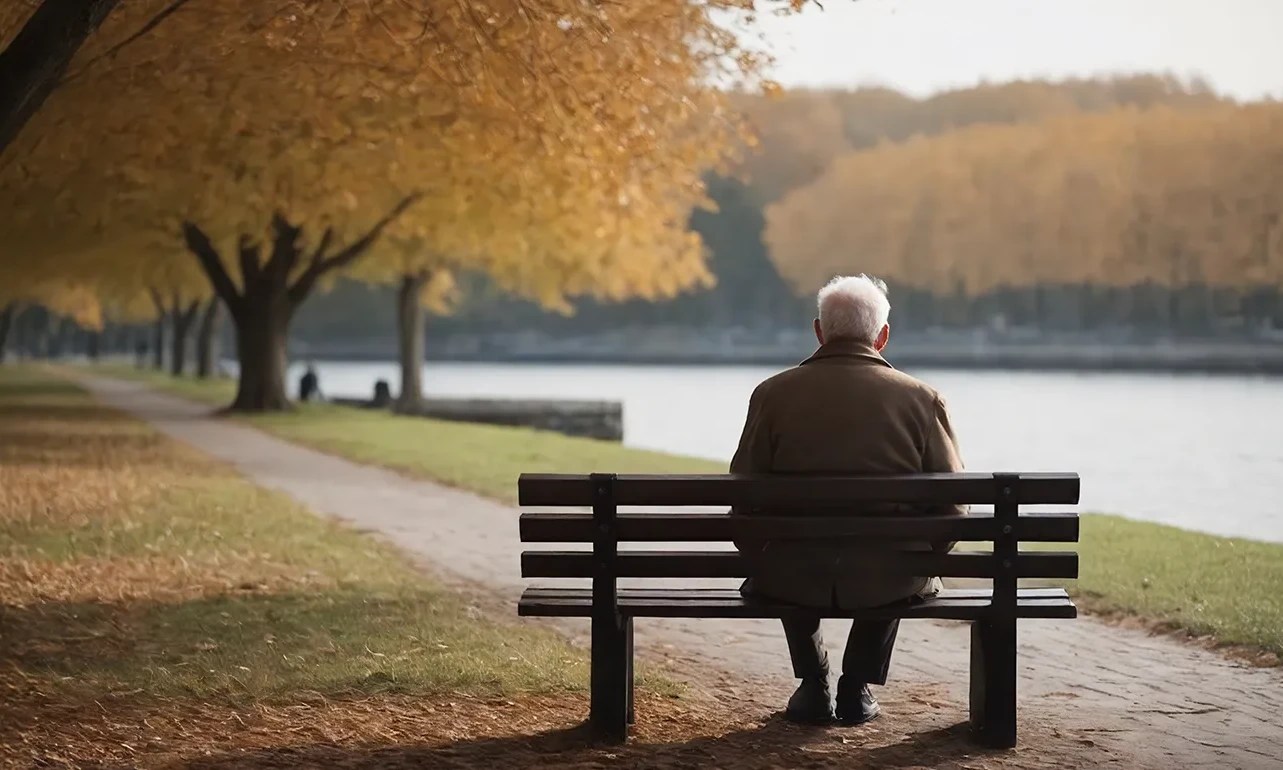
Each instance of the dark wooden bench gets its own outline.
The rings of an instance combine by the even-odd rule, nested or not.
[[[592,543],[592,551],[532,550],[521,553],[523,578],[591,578],[591,587],[527,587],[518,605],[521,616],[591,617],[590,732],[599,739],[623,742],[633,718],[633,618],[638,617],[726,618],[778,618],[815,610],[741,596],[735,588],[620,588],[618,578],[739,578],[749,575],[748,561],[736,551],[620,550],[619,543],[704,542],[779,538],[850,538],[889,544],[888,550],[861,562],[904,575],[991,579],[991,588],[947,589],[934,599],[902,608],[825,612],[826,617],[934,618],[971,621],[970,718],[982,743],[1007,748],[1016,743],[1016,622],[1018,618],[1075,618],[1076,607],[1062,588],[1018,588],[1019,578],[1065,579],[1078,577],[1078,553],[1019,549],[1020,542],[1067,543],[1079,540],[1077,513],[1019,513],[1022,505],[1077,505],[1080,483],[1076,474],[951,474],[881,477],[542,475],[526,474],[519,479],[520,504],[527,507],[591,507],[591,512],[524,513],[519,520],[522,543]],[[823,512],[880,503],[993,506],[993,513],[976,512],[967,517],[920,515],[878,516],[823,516]],[[817,511],[814,517],[744,517],[725,514],[618,512],[619,506],[704,506],[760,508],[783,506]],[[993,551],[895,552],[892,543],[906,540],[990,542]],[[816,564],[816,570],[832,575],[841,565]]]

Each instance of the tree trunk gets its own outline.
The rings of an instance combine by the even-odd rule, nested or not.
[[[182,313],[173,313],[173,328],[171,336],[170,375],[176,377],[180,377],[184,374],[186,359],[186,344],[189,334],[189,327],[181,318]]]
[[[19,312],[13,320],[12,325],[12,332],[14,340],[13,349],[18,359],[23,360],[31,357],[33,318],[41,308],[33,308],[25,312]]]
[[[187,360],[186,349],[192,326],[196,318],[201,303],[194,301],[185,306],[179,297],[175,296],[173,306],[171,310],[172,332],[171,344],[172,346],[170,368],[171,374],[176,377],[184,375]]]
[[[278,309],[275,313],[269,305],[268,308],[249,307],[236,324],[237,352],[240,372],[236,397],[231,410],[252,412],[283,411],[290,407],[286,394],[287,343],[290,314]]]
[[[164,365],[164,343],[165,317],[162,312],[157,317],[154,323],[153,338],[153,368],[157,371],[163,371]]]
[[[422,370],[424,365],[425,317],[421,300],[422,291],[430,276],[428,272],[423,271],[402,277],[398,295],[398,348],[401,377],[401,386],[396,407],[397,411],[412,412],[422,399]]]
[[[236,329],[238,359],[240,366],[237,396],[230,409],[237,411],[281,411],[289,408],[285,386],[287,343],[291,319],[324,275],[347,267],[370,250],[385,229],[422,196],[414,194],[405,197],[368,231],[346,247],[333,251],[334,232],[326,229],[311,254],[305,255],[299,244],[303,229],[288,222],[280,213],[273,215],[271,251],[266,261],[260,260],[260,247],[254,239],[243,233],[237,246],[242,285],[232,281],[222,258],[206,233],[191,221],[183,224],[184,239],[189,250],[199,262],[216,293],[228,309]]]
[[[108,348],[111,354],[116,355],[128,355],[132,354],[132,348],[131,344],[133,336],[131,326],[120,324],[111,326],[111,333],[108,337]]]
[[[58,322],[55,334],[54,334],[50,348],[50,358],[59,359],[68,354],[68,347],[74,331],[74,322],[67,318],[62,318]]]
[[[10,303],[0,310],[0,363],[4,362],[6,357],[7,343],[10,330],[17,314],[17,303]]]
[[[197,345],[197,377],[201,379],[207,379],[215,375],[217,367],[219,331],[220,332],[222,301],[216,296],[206,303],[198,332]]]
[[[0,155],[4,152],[60,82],[68,66],[85,40],[101,23],[117,4],[119,0],[44,0],[12,41],[0,54]]]
[[[102,333],[97,331],[89,331],[86,343],[86,352],[89,359],[95,363],[99,360],[101,349]]]

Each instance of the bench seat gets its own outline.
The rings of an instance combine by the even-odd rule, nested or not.
[[[736,588],[618,588],[619,613],[626,617],[734,618],[745,619],[780,618],[802,615],[813,616],[817,610],[768,600],[743,597]],[[946,589],[937,596],[914,605],[849,611],[830,609],[820,611],[821,616],[831,618],[980,620],[992,612],[992,590],[988,588]],[[592,588],[531,587],[525,590],[518,604],[518,615],[530,617],[590,617],[592,609]],[[1071,619],[1077,617],[1077,609],[1063,588],[1022,588],[1017,591],[1016,617],[1023,618]]]

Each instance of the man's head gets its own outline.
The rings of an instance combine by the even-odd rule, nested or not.
[[[817,339],[821,345],[840,340],[854,341],[871,346],[880,352],[890,338],[888,321],[890,306],[885,283],[878,279],[862,274],[857,276],[837,276],[820,290],[817,297],[818,317],[814,323]]]

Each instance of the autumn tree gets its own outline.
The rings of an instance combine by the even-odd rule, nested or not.
[[[1280,288],[1280,173],[1283,169],[1283,105],[1259,105],[1175,109],[1167,106],[1059,116],[1039,123],[976,126],[843,155],[824,176],[767,209],[767,239],[781,271],[800,287],[812,287],[834,273],[865,269],[882,273],[896,283],[944,297],[1010,293],[1026,302],[1028,317],[1081,329],[1092,295],[1099,290],[1136,292],[1146,285],[1159,287],[1168,299],[1163,315],[1207,328],[1218,294]]]
[[[67,335],[76,327],[94,332],[101,331],[103,324],[103,309],[94,287],[83,282],[73,282],[28,275],[24,276],[0,269],[0,364],[4,361],[11,331],[26,311],[33,308],[45,310],[44,317],[50,328],[44,330],[51,338],[50,353],[56,355],[61,353]]]
[[[41,129],[4,174],[38,237],[30,239],[36,255],[128,238],[125,232],[179,232],[236,324],[241,374],[236,409],[283,409],[285,348],[291,317],[317,286],[365,258],[384,237],[425,242],[425,253],[479,264],[507,288],[554,307],[570,294],[663,296],[707,278],[699,241],[683,230],[687,212],[702,199],[701,172],[725,160],[738,128],[709,82],[717,75],[751,76],[757,64],[711,16],[748,3],[660,0],[598,7],[572,2],[498,2],[485,13],[466,3],[313,3],[287,15],[244,0],[191,7],[110,60],[62,87],[38,120]],[[73,127],[85,114],[94,116],[98,131],[91,141]],[[139,0],[137,13],[155,12]]]

